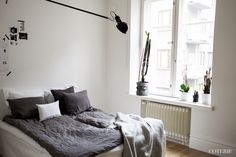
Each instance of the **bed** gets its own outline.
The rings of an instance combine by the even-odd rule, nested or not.
[[[70,88],[63,90],[56,90],[52,92],[55,99],[44,104],[45,97],[38,97],[27,94],[27,97],[20,98],[16,97],[8,98],[8,106],[10,106],[12,115],[5,116],[2,122],[0,120],[0,154],[4,157],[78,157],[90,157],[94,156],[99,157],[154,157],[164,157],[165,151],[165,140],[164,127],[162,121],[148,118],[142,118],[136,115],[127,115],[122,113],[118,113],[115,115],[104,112],[91,106],[87,95],[87,91],[76,92]],[[64,110],[59,102],[63,100],[59,98],[63,96]],[[65,90],[70,92],[62,94]],[[39,100],[44,101],[38,104]],[[32,103],[34,104],[32,109]]]
[[[42,148],[37,142],[17,128],[12,126],[5,122],[1,121],[0,122],[0,154],[1,154],[5,157],[51,157],[51,156],[46,149]],[[123,146],[124,145],[120,145],[109,151],[96,156],[97,157],[121,157]]]

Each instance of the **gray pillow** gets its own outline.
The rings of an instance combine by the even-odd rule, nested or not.
[[[62,94],[67,93],[74,93],[74,87],[73,86],[66,89],[61,89],[51,90],[51,92],[55,100],[55,101],[59,100],[59,107],[62,115],[63,114],[67,114],[65,107],[64,99],[64,95]]]
[[[64,93],[64,98],[66,110],[68,114],[75,114],[83,112],[87,110],[89,110],[93,107],[90,104],[90,102],[87,95],[87,91],[85,90],[80,92],[74,93]]]
[[[36,104],[45,104],[45,100],[44,97],[25,97],[27,98],[11,99],[7,99],[7,100],[9,103],[10,108],[13,116],[16,118],[24,119],[33,118],[37,118],[39,114],[38,115],[38,110]]]

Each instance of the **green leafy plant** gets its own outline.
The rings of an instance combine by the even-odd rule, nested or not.
[[[183,84],[180,85],[180,91],[182,92],[187,93],[190,89],[189,85],[183,83]]]
[[[141,65],[141,73],[140,71],[141,78],[141,82],[145,82],[145,76],[147,75],[149,63],[149,58],[150,54],[151,44],[150,34],[149,32],[145,32],[147,37],[146,39],[146,43],[143,56],[141,60],[142,60]]]

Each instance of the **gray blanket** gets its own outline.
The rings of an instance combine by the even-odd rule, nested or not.
[[[115,119],[115,115],[103,112],[102,110],[96,109],[91,110],[93,111],[82,112],[84,113],[77,114],[75,119],[79,121],[96,127],[103,128],[115,128],[116,126],[114,125]]]
[[[91,157],[109,150],[121,144],[122,142],[122,136],[120,131],[109,128],[100,128],[89,125],[76,120],[69,116],[64,116],[53,118],[40,122],[36,119],[27,119],[29,120],[15,119],[8,116],[4,118],[6,122],[18,128],[31,137],[36,141],[43,147],[54,157]]]
[[[139,116],[135,115],[126,115],[121,113],[117,113],[116,122],[117,125],[121,128],[124,139],[124,144],[123,157],[164,157],[166,142],[165,140],[164,129],[162,121],[160,120],[149,118],[144,118],[144,119]]]

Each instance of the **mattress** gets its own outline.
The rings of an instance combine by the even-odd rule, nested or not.
[[[0,154],[1,154],[5,157],[51,157],[51,156],[47,151],[47,150],[43,148],[35,141],[30,137],[18,129],[2,121],[0,121]],[[121,145],[105,153],[95,156],[98,157],[120,157],[122,156],[122,152],[123,146]]]

